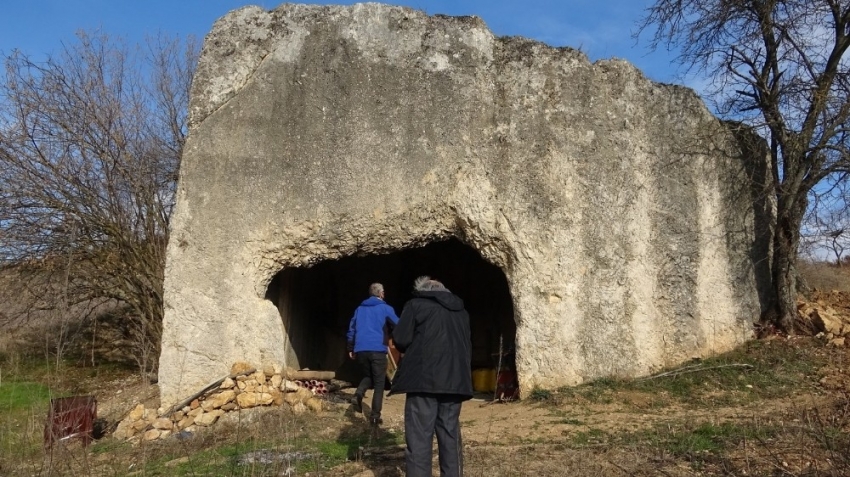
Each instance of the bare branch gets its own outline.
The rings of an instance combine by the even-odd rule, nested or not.
[[[729,119],[748,124],[761,133],[769,145],[774,182],[776,221],[771,228],[774,236],[772,264],[774,295],[771,319],[784,330],[791,330],[796,313],[796,279],[795,266],[804,218],[816,216],[808,208],[829,202],[834,208],[838,202],[817,200],[825,181],[846,181],[850,163],[847,125],[850,121],[850,76],[847,50],[850,46],[850,3],[833,0],[657,0],[639,24],[638,35],[651,31],[653,49],[662,45],[679,50],[679,62],[689,69],[695,68],[716,79],[711,99]]]
[[[56,268],[60,262],[69,273],[65,291],[68,303],[81,303],[88,300],[109,300],[129,306],[131,319],[144,334],[144,346],[158,348],[162,314],[162,282],[169,221],[173,205],[177,172],[187,127],[188,93],[197,57],[197,44],[161,36],[149,40],[144,50],[129,48],[121,41],[99,33],[80,33],[75,43],[65,44],[58,54],[38,63],[17,51],[5,59],[5,76],[0,88],[0,256],[8,264],[37,264],[45,270]],[[156,362],[145,362],[142,367],[151,368]],[[142,350],[152,358],[159,353]]]

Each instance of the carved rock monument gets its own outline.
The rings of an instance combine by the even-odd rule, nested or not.
[[[285,4],[271,11],[247,6],[220,18],[206,38],[192,89],[190,130],[183,157],[167,259],[162,350],[159,371],[162,405],[169,406],[228,372],[233,362],[346,372],[345,333],[349,317],[374,280],[386,284],[388,301],[399,313],[417,275],[432,274],[464,299],[472,317],[474,367],[515,367],[521,391],[577,384],[599,376],[643,376],[665,366],[729,349],[749,338],[759,313],[766,261],[764,219],[770,208],[758,199],[765,166],[686,88],[652,82],[624,60],[589,61],[581,52],[518,38],[496,38],[477,17],[430,16],[412,9],[375,4],[344,7]]]

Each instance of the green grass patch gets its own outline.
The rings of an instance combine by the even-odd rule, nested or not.
[[[570,410],[566,410],[557,408],[552,408],[550,411],[550,415],[554,417],[559,418],[554,422],[559,424],[576,425],[583,425],[584,422],[574,417],[574,413]]]
[[[49,388],[43,384],[31,382],[4,381],[0,386],[0,411],[5,412],[14,412],[26,409],[27,410],[36,407],[43,407],[46,409],[51,396]]]
[[[652,430],[629,434],[622,436],[621,440],[642,446],[646,446],[660,450],[675,456],[690,459],[697,459],[706,454],[719,454],[745,440],[758,440],[763,441],[777,434],[777,429],[769,426],[728,423],[717,424],[704,422],[692,425],[685,425],[680,428],[658,427]]]
[[[592,428],[587,431],[581,431],[571,434],[571,442],[573,446],[580,447],[584,447],[590,445],[602,443],[608,440],[608,436],[603,430]]]
[[[608,404],[618,400],[617,394],[625,392],[644,393],[649,396],[647,407],[662,407],[675,403],[702,407],[716,405],[729,405],[749,403],[760,399],[784,397],[815,380],[818,369],[825,364],[822,358],[784,340],[752,341],[730,352],[702,360],[698,360],[661,371],[650,377],[634,379],[602,378],[581,386],[560,388],[545,400],[557,404],[562,404],[567,400],[579,398],[597,403]]]
[[[530,392],[529,398],[534,401],[545,401],[550,399],[553,394],[551,390],[543,389],[539,388],[535,388]]]
[[[33,458],[41,453],[43,438],[42,427],[47,415],[48,404],[51,397],[49,388],[43,384],[25,381],[3,381],[0,385],[0,469],[4,462],[18,462]]]
[[[559,424],[574,425],[582,425],[585,423],[584,422],[578,419],[572,418],[564,418],[557,421],[555,422]]]
[[[369,448],[396,446],[403,442],[403,435],[386,432],[382,432],[378,437],[371,439],[368,433],[338,438],[334,440],[288,439],[284,441],[269,441],[249,440],[238,443],[230,443],[214,448],[187,452],[188,460],[175,463],[181,456],[177,454],[169,453],[147,462],[144,475],[157,476],[234,475],[269,476],[283,475],[288,469],[295,475],[303,475],[308,472],[324,472],[347,461],[359,459],[363,450]]]

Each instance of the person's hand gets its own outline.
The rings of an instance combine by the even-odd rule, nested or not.
[[[352,351],[351,350],[348,354],[349,358],[353,360],[355,359],[355,353]]]

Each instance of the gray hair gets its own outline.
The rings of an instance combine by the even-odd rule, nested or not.
[[[383,291],[384,293],[384,288],[382,284],[375,282],[377,283],[372,283],[369,288],[369,292],[371,296],[373,296],[378,297]]]
[[[449,291],[441,282],[430,278],[429,276],[419,276],[414,282],[414,291]]]

